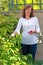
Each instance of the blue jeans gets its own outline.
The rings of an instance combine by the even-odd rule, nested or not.
[[[36,52],[37,48],[37,44],[30,45],[22,44],[21,44],[23,55],[32,54],[34,60]]]

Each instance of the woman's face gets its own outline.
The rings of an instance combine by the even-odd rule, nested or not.
[[[31,7],[30,7],[25,10],[25,14],[26,16],[30,16],[31,12]]]

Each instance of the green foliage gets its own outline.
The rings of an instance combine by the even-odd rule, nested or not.
[[[21,41],[22,35],[20,34],[18,34],[14,37],[10,37],[11,34],[16,27],[17,23],[18,23],[18,19],[17,19],[12,16],[6,16],[0,15],[0,65],[42,65],[43,63],[43,61],[37,61],[37,62],[33,64],[33,62],[32,55],[30,54],[26,55],[22,55],[19,50],[21,49]]]
[[[18,10],[22,10],[22,8],[24,7],[24,4],[32,4],[32,0],[18,0],[16,1],[16,0],[0,0],[0,12],[3,12],[4,11],[6,12],[6,11],[9,11],[10,10],[10,11],[13,11],[13,12],[16,11],[17,8]],[[35,0],[33,1],[33,4],[35,4],[35,5],[33,5],[33,8],[36,10],[38,9],[39,10],[40,9],[40,0]],[[41,9],[43,9],[43,5],[41,4],[42,6],[41,6]],[[41,0],[41,3],[43,3],[43,0]],[[16,5],[14,5],[15,3]],[[16,3],[17,3],[17,4]],[[38,3],[38,4],[37,4]],[[20,4],[21,4],[21,5]],[[39,5],[38,5],[39,4]]]
[[[18,22],[18,19],[15,19],[14,16],[6,16],[0,15],[0,32],[2,35],[6,35],[11,34],[16,27]]]

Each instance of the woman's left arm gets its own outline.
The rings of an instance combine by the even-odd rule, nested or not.
[[[41,33],[40,28],[39,22],[36,16],[35,21],[36,19],[35,27],[36,31],[32,31],[38,34],[40,34]]]
[[[41,33],[39,23],[37,17],[35,17],[35,31],[30,31],[29,34],[35,34],[33,33],[37,34],[40,34]]]

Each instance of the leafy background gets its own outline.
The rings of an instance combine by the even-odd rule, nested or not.
[[[19,19],[18,18],[16,18],[13,15],[11,15],[12,13],[10,13],[10,15],[7,14],[0,14],[0,65],[43,65],[43,60],[38,60],[33,64],[33,59],[32,59],[32,55],[30,54],[24,56],[24,55],[22,55],[22,53],[20,52],[20,49],[21,49],[21,38],[22,38],[22,35],[21,34],[19,35],[18,34],[15,37],[10,37],[11,34],[15,29],[17,25]],[[12,0],[0,0],[0,13],[4,11],[5,12],[9,11],[10,8],[10,12],[12,10],[12,4],[16,4],[16,0],[14,0],[12,1]],[[16,11],[16,7],[18,10],[21,10],[24,7],[24,5],[20,5],[20,4],[24,4],[24,0],[18,0],[18,4],[19,4],[18,6],[15,5],[15,6],[13,6],[14,11]],[[26,0],[26,4],[29,4],[29,3],[32,4],[32,0]],[[34,6],[34,9],[40,9],[40,7],[36,5]],[[34,3],[37,3],[38,2],[39,3],[39,0],[34,0]],[[43,0],[42,0],[42,3],[43,3]],[[43,6],[42,6],[42,9],[43,9]],[[10,1],[10,2],[9,1]],[[14,2],[13,1],[14,1]],[[19,5],[20,5],[20,6]],[[15,14],[16,15],[16,14]]]
[[[11,33],[13,32],[16,27],[18,22],[18,18],[14,18],[14,16],[10,15],[0,15],[0,65],[41,65],[43,64],[43,61],[42,60],[38,60],[33,64],[33,62],[32,55],[30,54],[23,56],[25,55],[22,55],[21,51],[20,53],[21,45],[21,41],[22,35],[20,33],[18,36],[18,34],[14,37],[10,37]]]
[[[17,10],[21,10],[23,8],[25,4],[32,4],[32,0],[24,0],[26,1],[22,0],[16,0],[18,1],[14,0],[0,0],[0,12],[6,11],[5,12],[10,10],[11,11],[15,11],[17,8]],[[34,3],[33,8],[36,10],[40,10],[40,0],[33,0],[33,5]],[[41,0],[41,8],[43,11],[43,0]]]

